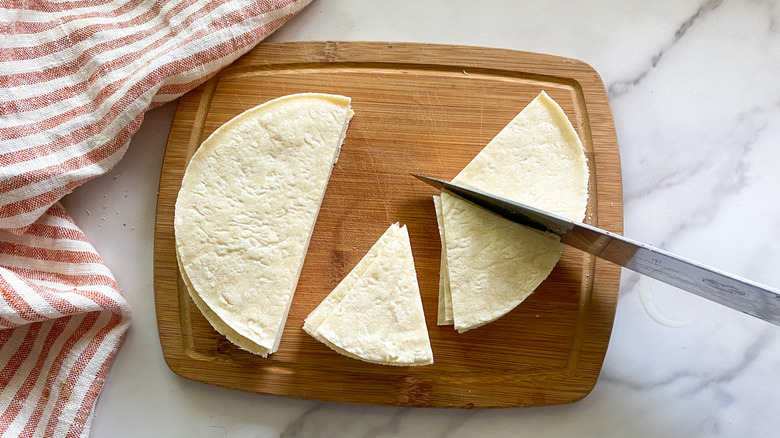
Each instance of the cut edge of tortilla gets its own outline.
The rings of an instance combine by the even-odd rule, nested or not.
[[[435,195],[433,198],[441,243],[440,269],[439,284],[438,310],[437,317],[437,325],[454,325],[450,285],[449,282],[449,276],[447,264],[447,258],[445,232],[441,203],[441,196]]]

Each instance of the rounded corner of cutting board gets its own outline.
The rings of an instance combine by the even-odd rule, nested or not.
[[[404,178],[409,171],[429,166],[445,177],[451,177],[470,160],[457,148],[474,147],[474,154],[523,107],[502,107],[530,101],[539,90],[551,90],[589,149],[594,180],[591,198],[593,220],[601,227],[622,233],[622,185],[616,134],[603,81],[589,64],[568,58],[502,49],[410,43],[298,42],[261,44],[206,83],[180,99],[166,150],[161,177],[155,233],[155,303],[162,350],[167,365],[174,373],[188,379],[241,390],[297,398],[387,405],[468,408],[551,405],[573,403],[586,397],[596,385],[611,334],[621,270],[596,261],[568,280],[562,273],[556,281],[571,289],[577,286],[582,302],[562,292],[556,295],[576,317],[564,320],[549,314],[550,326],[564,332],[548,364],[535,367],[528,361],[513,369],[511,361],[491,370],[488,364],[474,364],[474,374],[453,365],[463,351],[480,349],[498,361],[505,346],[483,345],[491,330],[514,347],[545,351],[532,341],[513,341],[506,324],[458,339],[436,326],[433,279],[438,280],[438,238],[432,204],[426,209],[428,193]],[[316,263],[308,256],[279,351],[265,359],[216,349],[209,325],[186,323],[193,306],[181,302],[190,298],[178,290],[172,226],[173,206],[186,163],[205,135],[243,110],[277,96],[306,90],[351,95],[355,112],[340,158],[331,180],[334,187],[351,188],[393,186],[416,201],[390,195],[383,205],[366,205],[359,222],[369,229],[355,233],[339,222],[357,219],[325,215],[352,203],[327,193],[312,241],[325,246],[309,250],[324,258]],[[327,291],[327,287],[312,287],[313,278],[331,282],[344,276],[363,254],[374,236],[400,217],[389,217],[393,214],[406,214],[412,227],[431,227],[431,233],[412,230],[413,243],[418,242],[415,255],[430,331],[436,338],[434,365],[406,370],[351,362],[326,349],[315,348],[300,332],[300,321]],[[459,120],[448,106],[480,104],[485,111],[480,123]],[[421,146],[403,156],[405,165],[393,168],[388,163],[399,159],[388,152],[410,138]],[[510,321],[535,321],[530,314],[548,304],[536,298],[530,309],[516,310]],[[463,154],[461,162],[436,163],[441,154],[454,152]],[[475,343],[448,356],[441,351],[460,342]],[[570,269],[579,259],[570,255],[562,270]],[[481,128],[482,122],[497,130],[490,133]],[[428,90],[428,95],[412,93],[415,88]],[[595,274],[583,283],[585,269]],[[479,116],[474,106],[464,112]],[[198,354],[184,342],[194,342]],[[334,385],[347,389],[334,394]],[[433,87],[439,81],[451,88]],[[466,94],[454,97],[452,89]],[[450,131],[467,134],[457,138]]]

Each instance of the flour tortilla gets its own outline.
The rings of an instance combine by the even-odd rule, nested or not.
[[[180,270],[181,277],[189,294],[200,311],[215,330],[224,336],[235,345],[254,354],[260,355],[266,357],[269,353],[268,349],[260,346],[249,339],[241,335],[226,324],[206,304],[194,290],[192,284],[184,271]],[[181,263],[178,251],[176,251],[177,261],[180,267]]]
[[[367,270],[390,240],[395,240],[400,229],[399,223],[394,223],[385,232],[374,244],[370,249],[352,270],[314,310],[309,315],[304,321],[303,330],[323,343],[324,341],[317,332],[317,330],[324,320],[334,311],[341,301],[352,289],[359,279]]]
[[[493,321],[507,313],[528,297],[549,274],[559,259],[564,247],[556,236],[519,226],[445,191],[441,194],[449,288],[451,292],[454,326],[460,333]],[[584,218],[588,197],[588,167],[582,144],[568,119],[559,106],[543,91],[492,140],[453,180],[460,183],[579,221]]]
[[[188,165],[177,200],[174,224],[180,266],[194,300],[215,328],[241,347],[264,356],[277,350],[323,196],[352,115],[349,97],[307,93],[281,97],[244,112],[217,129],[199,148]]]
[[[433,358],[407,228],[403,226],[389,239],[383,243],[379,252],[366,270],[333,310],[316,329],[316,337],[336,351],[350,357],[377,364],[403,366],[432,364]]]
[[[440,276],[439,287],[439,293],[437,321],[437,325],[451,325],[454,323],[450,289],[449,282],[449,275],[447,265],[447,259],[446,242],[444,230],[443,213],[441,203],[441,196],[433,196],[441,244]]]

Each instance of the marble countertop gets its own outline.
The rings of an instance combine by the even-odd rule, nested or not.
[[[578,1],[554,4],[544,1],[411,1],[379,2],[317,0],[266,41],[331,40],[405,41],[484,46],[538,52],[580,59],[598,70],[607,87],[618,134],[623,172],[626,235],[780,289],[780,1],[665,0],[656,2]],[[149,112],[122,162],[109,174],[78,188],[63,202],[106,261],[133,308],[134,320],[97,404],[92,430],[93,437],[211,437],[270,437],[337,436],[341,437],[666,436],[776,437],[780,430],[780,328],[624,270],[613,334],[599,381],[590,395],[575,404],[551,407],[486,410],[449,410],[383,407],[314,402],[245,393],[209,386],[180,378],[164,364],[157,333],[153,296],[153,232],[158,179],[175,102]]]

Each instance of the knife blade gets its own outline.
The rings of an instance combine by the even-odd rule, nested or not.
[[[417,178],[438,189],[444,189],[470,202],[517,223],[539,230],[558,235],[563,243],[631,270],[776,325],[780,325],[780,291],[776,289],[748,280],[631,239],[584,223],[573,221],[561,216],[459,184],[418,174],[411,174]]]

